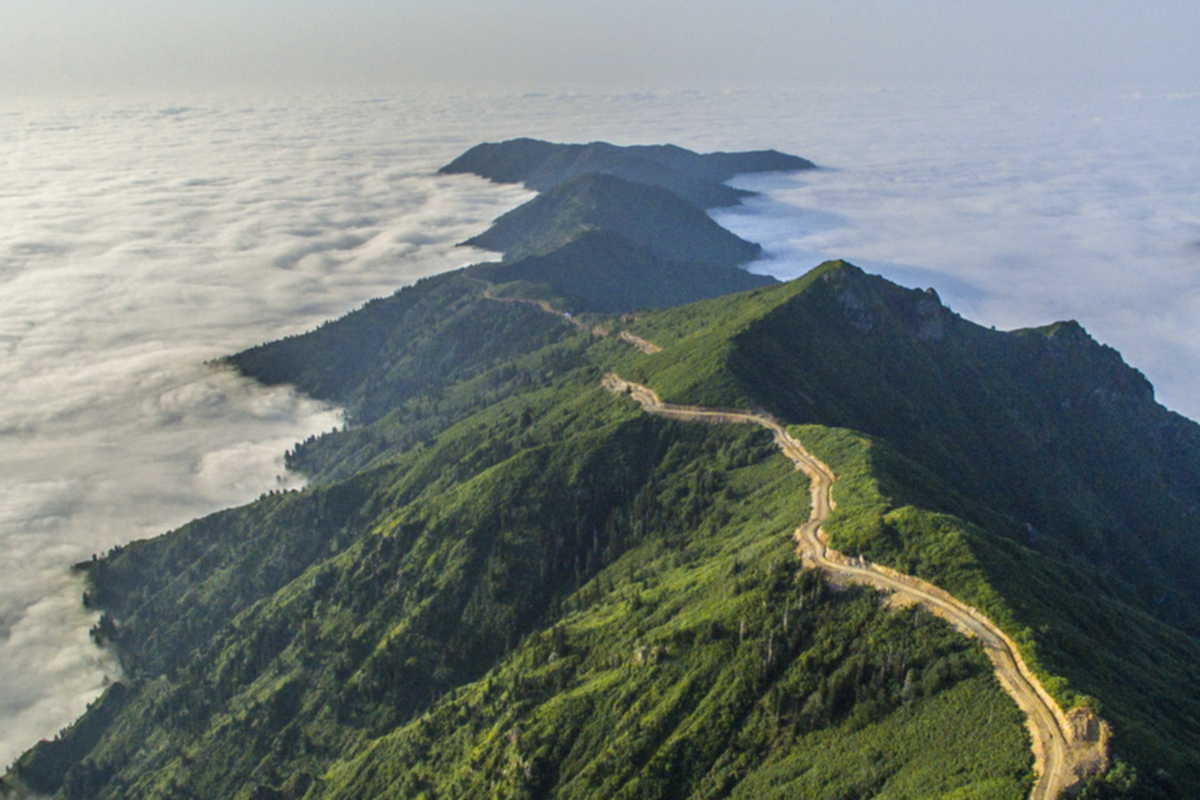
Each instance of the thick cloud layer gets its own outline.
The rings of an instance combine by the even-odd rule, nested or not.
[[[420,277],[460,265],[472,255],[452,247],[530,193],[469,180],[430,177],[444,155],[403,139],[412,132],[401,115],[352,106],[303,105],[189,109],[100,105],[58,113],[31,111],[0,119],[5,149],[0,244],[0,574],[0,763],[72,720],[117,667],[87,640],[92,618],[79,606],[80,587],[67,566],[118,543],[155,534],[221,507],[242,503],[284,482],[281,454],[294,441],[338,423],[338,414],[283,390],[265,390],[205,362],[263,340],[297,332]]]
[[[814,98],[813,126],[805,126],[806,155],[831,168],[794,176],[746,178],[734,183],[768,195],[715,216],[739,235],[762,243],[771,257],[755,270],[792,278],[826,258],[845,258],[907,286],[934,286],[951,307],[975,321],[1007,329],[1075,318],[1099,340],[1117,348],[1154,383],[1160,403],[1200,420],[1200,193],[1200,164],[1192,141],[1200,123],[1200,95],[1110,96],[1089,99],[1009,96],[962,97],[899,92],[851,96],[821,93]]]
[[[294,441],[338,423],[336,413],[281,390],[263,390],[204,362],[263,340],[298,332],[418,278],[480,257],[451,247],[530,194],[468,177],[436,177],[432,171],[474,142],[524,135],[560,140],[672,141],[699,149],[775,147],[812,158],[829,170],[742,182],[769,195],[717,217],[774,255],[760,267],[786,278],[828,257],[846,257],[911,285],[934,285],[957,309],[984,323],[1008,327],[1073,316],[1147,372],[1172,407],[1200,416],[1200,334],[1194,331],[1200,271],[1200,206],[1190,135],[1200,121],[1197,97],[1081,99],[823,91],[596,95],[412,96],[354,101],[319,96],[267,102],[223,99],[40,102],[0,117],[0,575],[0,762],[68,723],[117,668],[90,644],[69,563],[133,538],[150,536],[217,508],[247,501],[278,484],[282,451]]]

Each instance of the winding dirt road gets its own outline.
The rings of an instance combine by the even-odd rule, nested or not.
[[[838,579],[874,587],[891,594],[894,603],[918,604],[949,621],[960,632],[980,639],[1001,684],[1025,713],[1035,759],[1036,780],[1030,796],[1034,800],[1053,800],[1084,777],[1107,769],[1108,726],[1089,712],[1077,709],[1066,715],[1023,661],[1015,643],[989,619],[933,584],[857,558],[848,558],[828,547],[821,526],[835,505],[831,494],[835,476],[829,467],[811,455],[779,422],[753,412],[665,404],[650,387],[625,381],[611,372],[601,382],[612,393],[627,394],[648,413],[686,421],[757,424],[771,431],[781,451],[810,478],[811,512],[808,520],[794,532],[800,555],[806,565],[826,570]]]
[[[756,424],[771,431],[778,447],[810,479],[811,507],[810,518],[794,531],[798,550],[805,565],[825,570],[837,579],[870,586],[890,594],[895,604],[918,604],[943,618],[965,635],[979,638],[1001,684],[1025,714],[1035,759],[1034,770],[1037,776],[1030,795],[1031,800],[1055,800],[1086,777],[1104,772],[1108,766],[1109,726],[1089,711],[1077,708],[1066,714],[1024,662],[1014,641],[989,619],[933,584],[859,558],[848,558],[827,546],[827,537],[820,528],[833,508],[832,487],[836,477],[828,466],[810,454],[782,425],[768,417],[744,410],[707,408],[663,403],[652,389],[608,373],[601,382],[610,392],[629,395],[648,413],[685,421]],[[542,300],[495,297],[488,285],[483,296],[499,302],[532,304],[586,331],[586,325]],[[660,346],[622,330],[617,337],[649,355],[661,351]],[[593,327],[592,334],[604,338],[610,331]]]
[[[483,297],[497,302],[513,304],[523,304],[535,306],[545,312],[559,317],[580,330],[589,331],[587,324],[568,313],[554,308],[548,301],[539,299],[506,297],[496,296],[491,285],[477,279],[470,279],[485,284]],[[661,347],[643,338],[637,336],[625,330],[621,330],[616,336],[620,340],[636,348],[646,354],[651,355],[661,351]],[[610,335],[610,331],[600,327],[592,327],[589,332],[598,337],[603,338]]]
[[[557,316],[578,328],[582,330],[589,330],[585,324],[568,313],[557,310],[547,300],[526,298],[496,296],[493,292],[494,287],[477,278],[468,279],[484,285],[483,298],[502,303],[532,305],[547,313]],[[598,335],[607,335],[598,329],[591,330]]]

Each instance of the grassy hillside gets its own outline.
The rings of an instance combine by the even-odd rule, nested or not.
[[[1115,726],[1117,754],[1135,763],[1155,766],[1143,781],[1142,792],[1151,797],[1159,769],[1167,775],[1160,788],[1165,792],[1200,784],[1200,754],[1194,745],[1200,719],[1200,695],[1188,688],[1200,683],[1200,641],[1159,621],[1141,607],[1127,585],[1082,560],[1056,558],[1013,542],[1011,521],[947,488],[945,482],[877,440],[843,429],[798,425],[793,432],[839,476],[833,492],[837,507],[825,527],[836,550],[859,554],[930,581],[984,612],[1017,639],[1026,660],[1065,707],[1077,704],[1096,705]]]
[[[793,282],[666,309],[587,319],[612,331],[625,326],[665,348],[652,357],[527,304],[488,299],[486,289],[551,287],[560,301],[569,278],[534,260],[520,276],[502,272],[520,263],[482,266],[426,281],[311,333],[235,356],[243,370],[349,404],[357,425],[297,446],[288,461],[315,478],[304,492],[275,493],[87,563],[90,604],[105,611],[94,635],[117,650],[127,674],[69,732],[23,755],[4,785],[65,798],[633,797],[1022,798],[1029,793],[1031,754],[1019,711],[997,683],[979,647],[926,613],[891,608],[872,590],[831,588],[819,573],[799,571],[790,534],[808,514],[806,481],[756,428],[665,421],[598,387],[606,370],[651,383],[667,400],[769,409],[836,472],[833,545],[936,582],[987,613],[1010,632],[1062,702],[1096,705],[1115,728],[1116,768],[1083,796],[1194,797],[1200,789],[1200,648],[1191,627],[1196,532],[1185,512],[1200,465],[1195,424],[1157,407],[1143,378],[1072,323],[1006,334],[960,320],[930,293],[903,289],[836,262]],[[592,301],[615,290],[598,277]]]
[[[1118,731],[1117,751],[1142,764],[1164,765],[1168,774],[1197,781],[1200,755],[1192,744],[1200,733],[1200,700],[1195,693],[1198,620],[1195,575],[1200,563],[1200,537],[1193,509],[1200,492],[1200,427],[1154,403],[1151,386],[1114,351],[1095,342],[1074,322],[1006,333],[972,325],[944,307],[932,292],[906,290],[838,261],[784,286],[642,315],[632,328],[667,348],[651,357],[627,353],[621,371],[651,384],[666,401],[765,409],[788,422],[852,428],[886,444],[888,470],[881,476],[878,458],[854,468],[870,478],[834,489],[868,505],[853,523],[831,520],[838,546],[940,583],[985,609],[1022,643],[1068,704],[1080,693],[1099,700]],[[833,467],[866,459],[817,448]]]
[[[1200,426],[1154,403],[1152,386],[1114,351],[1095,342],[1073,321],[1033,330],[998,332],[970,323],[942,306],[934,293],[903,289],[843,263],[831,263],[790,284],[762,291],[754,300],[757,310],[740,304],[729,314],[724,299],[645,315],[634,327],[649,339],[670,341],[670,327],[711,320],[664,352],[635,364],[665,399],[720,405],[757,405],[792,423],[814,423],[858,430],[879,438],[941,478],[953,489],[1014,519],[1020,542],[1057,557],[1077,557],[1118,574],[1131,586],[1144,609],[1190,632],[1200,632],[1200,586],[1191,579],[1200,558],[1194,509],[1200,493]]]
[[[741,239],[720,226],[698,207],[663,188],[630,182],[608,175],[589,174],[573,178],[551,188],[524,204],[498,218],[490,229],[465,242],[484,249],[502,251],[509,260],[548,253],[574,239],[585,231],[597,229],[611,231],[665,259],[733,266],[751,261],[762,252],[759,245]]]
[[[590,173],[610,175],[632,182],[663,187],[700,208],[731,206],[753,193],[721,185],[736,174],[810,169],[815,166],[805,159],[772,151],[700,154],[672,145],[621,147],[601,142],[579,145],[556,144],[532,139],[515,139],[499,143],[483,143],[472,148],[441,169],[444,174],[472,173],[497,182],[522,182],[530,188],[545,191],[571,178]]]
[[[12,777],[31,788],[65,797],[139,797],[708,796],[758,792],[792,775],[820,798],[881,789],[899,797],[925,797],[969,789],[985,797],[1018,798],[1028,789],[1030,754],[1018,712],[996,683],[978,649],[927,614],[889,612],[870,591],[831,593],[818,574],[798,575],[788,533],[807,512],[805,483],[760,431],[660,422],[597,388],[598,371],[583,366],[547,387],[513,395],[383,465],[321,488],[277,495],[112,552],[89,571],[93,601],[108,611],[99,629],[121,652],[128,676],[74,731],[23,756]]]

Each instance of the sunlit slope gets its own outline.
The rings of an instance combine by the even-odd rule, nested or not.
[[[833,494],[839,505],[825,526],[833,546],[935,582],[1001,625],[1017,640],[1028,662],[1065,706],[1078,702],[1098,707],[1116,729],[1116,755],[1140,766],[1144,773],[1139,796],[1153,796],[1157,773],[1164,769],[1168,777],[1159,788],[1168,792],[1194,786],[1200,777],[1200,757],[1194,745],[1200,711],[1200,698],[1193,688],[1200,679],[1200,642],[1151,615],[1131,598],[1128,588],[1106,571],[1076,559],[1059,559],[1023,546],[1008,536],[1012,523],[946,487],[943,481],[880,442],[849,431],[813,426],[798,426],[795,433],[840,475]]]
[[[806,483],[761,431],[658,419],[599,387],[606,371],[642,379],[671,400],[772,410],[835,472],[832,544],[928,579],[983,610],[1020,643],[1028,660],[1062,702],[1099,703],[1116,730],[1117,769],[1102,788],[1117,791],[1136,768],[1135,797],[1188,797],[1200,783],[1196,749],[1200,649],[1172,604],[1145,598],[1140,580],[1169,581],[1170,565],[1151,547],[1125,562],[1100,558],[1087,537],[1112,537],[1111,552],[1125,547],[1101,503],[1052,471],[1092,480],[1086,460],[1116,459],[1139,444],[1138,415],[1177,422],[1179,463],[1186,465],[1191,424],[1155,407],[1140,376],[1071,325],[1006,335],[963,322],[925,292],[901,289],[839,262],[796,281],[664,310],[570,319],[532,303],[495,299],[506,287],[471,269],[418,285],[310,334],[251,351],[265,374],[322,379],[334,397],[360,403],[368,387],[393,385],[357,426],[302,444],[288,458],[318,480],[305,492],[277,494],[115,551],[89,569],[89,602],[107,612],[98,632],[118,650],[128,675],[69,732],[26,753],[9,779],[59,797],[705,797],[1026,797],[1031,783],[1029,737],[977,645],[926,614],[888,607],[873,590],[830,588],[817,572],[800,573],[791,532],[808,516]],[[1115,492],[1162,492],[1167,453],[1152,442]],[[624,325],[664,349],[649,357],[613,335]],[[1043,491],[1030,517],[1007,480]],[[1078,430],[1061,421],[1062,399],[1091,416]],[[1133,444],[1083,438],[1124,426]],[[404,366],[416,353],[433,365],[417,382]],[[1041,431],[1047,452],[1031,456],[1025,430]],[[1094,409],[1064,390],[1101,396]],[[868,434],[826,426],[849,420]]]
[[[761,407],[790,423],[817,423],[862,431],[877,437],[941,477],[952,488],[1012,517],[1022,528],[1022,542],[1053,555],[1071,554],[1120,573],[1155,614],[1189,631],[1200,631],[1200,586],[1190,579],[1200,561],[1200,521],[1193,516],[1200,498],[1200,426],[1154,403],[1152,386],[1114,350],[1096,343],[1074,322],[1015,332],[996,332],[968,322],[941,305],[935,294],[899,287],[845,264],[834,262],[795,282],[755,293],[746,304],[729,298],[646,315],[633,329],[658,343],[677,342],[637,365],[666,401]],[[689,324],[696,330],[681,341],[672,326],[685,330]]]
[[[1013,633],[1028,632],[1046,675],[1069,676],[1065,699],[1074,691],[1098,697],[1118,731],[1118,751],[1146,757],[1145,764],[1172,762],[1196,780],[1200,706],[1196,691],[1197,574],[1200,551],[1195,505],[1200,495],[1200,426],[1155,404],[1150,385],[1113,350],[1096,343],[1074,322],[1008,333],[985,329],[953,314],[932,293],[904,289],[838,261],[780,287],[643,315],[632,327],[640,335],[667,346],[655,356],[629,355],[621,369],[653,386],[666,401],[766,409],[789,423],[816,423],[865,431],[887,445],[892,472],[878,507],[841,531],[837,547],[912,571],[957,592],[965,586],[956,560],[970,560],[978,594],[986,584]],[[896,475],[924,488],[917,500],[896,488]],[[952,558],[929,558],[951,539],[958,550]],[[847,483],[835,488],[851,504],[862,497]],[[838,457],[814,451],[839,471]]]
[[[582,588],[563,622],[535,637],[500,669],[328,773],[330,796],[338,798],[438,795],[465,797],[746,797],[779,796],[842,797],[853,793],[925,798],[963,790],[982,797],[1022,797],[1027,793],[1029,756],[1018,713],[1002,700],[979,655],[924,613],[893,613],[868,592],[831,593],[816,572],[796,578],[791,542],[775,533],[805,511],[795,501],[806,494],[798,476],[772,458],[760,465],[730,468],[724,444],[707,466],[679,465],[680,475],[703,487],[714,465],[725,475],[718,491],[741,500],[714,516],[665,507],[666,519],[679,514],[692,530],[631,552]],[[705,432],[713,445],[727,434]]]
[[[597,369],[584,364],[547,386],[518,392],[353,479],[299,493],[279,494],[114,552],[88,572],[93,600],[120,624],[101,626],[121,653],[129,675],[71,733],[24,756],[16,773],[26,786],[65,797],[417,797],[422,791],[464,797],[717,796],[740,791],[753,796],[784,779],[817,798],[883,791],[902,797],[940,796],[957,790],[1016,800],[1028,792],[1030,755],[1020,718],[975,646],[926,613],[890,611],[869,591],[830,592],[819,574],[799,574],[789,531],[808,514],[806,484],[761,432],[658,421],[599,388]]]

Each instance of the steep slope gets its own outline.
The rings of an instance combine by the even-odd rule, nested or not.
[[[950,621],[958,631],[981,640],[1002,684],[1026,716],[1032,740],[1037,778],[1030,796],[1034,800],[1059,797],[1084,780],[1103,773],[1108,767],[1109,727],[1092,713],[1077,708],[1067,715],[1022,657],[1019,646],[987,615],[937,586],[912,575],[882,568],[861,558],[847,559],[843,554],[828,547],[825,526],[833,510],[832,487],[837,478],[831,469],[808,451],[794,433],[767,416],[746,410],[719,409],[663,403],[651,388],[627,382],[614,373],[607,374],[602,383],[610,392],[629,395],[648,413],[672,419],[708,424],[749,424],[771,431],[776,447],[810,479],[811,510],[808,518],[795,529],[797,550],[804,563],[841,582],[869,586],[888,593],[890,605],[917,605]]]
[[[833,493],[838,507],[825,526],[832,546],[935,582],[997,622],[1019,645],[1025,659],[1064,706],[1078,704],[1099,710],[1116,728],[1115,754],[1141,769],[1140,785],[1133,797],[1189,797],[1200,776],[1200,759],[1194,746],[1200,715],[1200,697],[1192,688],[1200,677],[1200,647],[1195,638],[1167,625],[1131,603],[1112,576],[1075,560],[1063,562],[1022,546],[1008,537],[1014,525],[956,494],[935,476],[880,442],[849,431],[800,425],[796,434],[839,474]]]
[[[745,302],[731,297],[641,316],[634,331],[666,347],[654,357],[630,356],[621,371],[649,384],[670,402],[765,408],[785,421],[845,427],[869,433],[899,453],[896,471],[870,479],[887,485],[878,503],[844,529],[835,546],[928,578],[985,606],[990,601],[1048,675],[1066,676],[1058,691],[1067,703],[1083,700],[1074,691],[1099,698],[1118,731],[1118,750],[1143,764],[1172,764],[1169,774],[1196,776],[1198,755],[1190,743],[1200,731],[1200,699],[1188,688],[1196,679],[1197,588],[1191,577],[1200,565],[1200,539],[1192,507],[1200,493],[1200,426],[1156,405],[1146,379],[1070,322],[1011,334],[983,329],[946,310],[932,293],[903,289],[843,263],[831,263],[788,285],[754,292]],[[917,483],[921,493],[896,488]],[[971,563],[971,580],[960,570]],[[1146,669],[1158,659],[1157,675]]]
[[[699,300],[776,284],[774,277],[753,275],[741,269],[713,264],[680,262],[661,258],[648,248],[637,246],[611,231],[589,230],[548,254],[495,265],[481,265],[472,273],[496,284],[525,283],[539,296],[561,298],[558,307],[574,312],[622,313],[642,308],[681,305]]]
[[[505,287],[509,292],[521,289],[554,299],[564,309],[573,311],[622,312],[640,308],[670,305],[776,283],[775,279],[716,264],[671,261],[609,232],[587,231],[545,255],[497,265],[487,263],[425,279],[307,333],[248,349],[225,360],[241,372],[268,385],[288,383],[312,397],[345,405],[349,419],[357,424],[370,423],[436,387],[467,381],[496,367],[561,340],[572,328],[528,305],[504,307],[484,297],[489,284],[518,284]]]
[[[721,227],[699,208],[665,189],[631,182],[607,175],[587,174],[568,180],[549,189],[530,201],[498,218],[490,229],[466,242],[480,248],[504,252],[507,259],[548,253],[588,230],[599,229],[613,232],[665,259],[735,266],[753,260],[762,252],[759,245],[743,240]]]
[[[579,145],[556,144],[525,138],[498,143],[483,143],[472,148],[438,171],[447,174],[471,173],[498,182],[509,183],[522,182],[530,188],[545,191],[571,178],[590,173],[611,175],[628,181],[663,187],[702,209],[733,205],[752,193],[721,185],[736,174],[775,171],[790,171],[815,168],[809,160],[772,151],[700,154],[672,145],[620,147],[601,142]]]
[[[872,589],[830,585],[817,570],[799,570],[791,534],[808,515],[806,483],[760,431],[663,420],[600,388],[602,374],[636,375],[669,400],[770,410],[837,473],[827,531],[834,547],[924,578],[988,613],[1063,705],[1096,705],[1115,726],[1115,767],[1084,796],[1190,797],[1200,788],[1198,644],[1182,611],[1141,595],[1138,579],[1148,564],[1165,583],[1176,574],[1151,539],[1116,563],[1098,557],[1079,530],[1124,547],[1108,514],[1121,501],[1137,521],[1171,507],[1170,491],[1190,492],[1194,423],[1178,422],[1169,451],[1154,440],[1155,424],[1177,419],[1153,405],[1138,374],[1069,325],[1005,335],[973,326],[940,306],[933,295],[899,288],[844,264],[829,264],[797,281],[631,317],[570,319],[532,301],[494,300],[501,263],[434,279],[308,335],[257,349],[237,362],[277,380],[303,380],[351,403],[392,374],[356,426],[298,447],[289,458],[320,479],[306,492],[275,494],[88,563],[89,602],[107,612],[95,633],[118,649],[128,675],[69,732],[26,753],[7,780],[60,797],[869,797],[1028,797],[1032,758],[1020,711],[1002,691],[981,648],[926,612],[889,605]],[[649,356],[616,338],[623,326],[662,348]],[[1186,560],[1189,529],[1163,527]],[[1088,481],[1126,495],[1118,500],[1077,490]],[[1062,399],[1086,418],[1071,428]],[[862,433],[826,425],[851,419]],[[409,375],[418,355],[433,367]]]
[[[390,297],[368,302],[364,307],[305,334],[265,344],[230,357],[227,361],[242,373],[269,385],[288,383],[314,398],[333,401],[346,407],[348,418],[357,424],[372,422],[404,403],[447,384],[467,379],[561,339],[569,328],[553,318],[523,305],[506,308],[484,298],[483,284],[462,270],[424,279]]]
[[[1072,554],[1121,573],[1136,588],[1143,606],[1186,630],[1200,632],[1200,588],[1189,577],[1200,558],[1194,511],[1200,492],[1200,426],[1155,404],[1151,385],[1113,350],[1096,343],[1074,322],[1008,333],[992,331],[964,320],[941,305],[934,293],[904,289],[836,262],[809,276],[803,287],[764,291],[780,303],[723,338],[723,344],[670,348],[652,366],[665,400],[760,406],[791,422],[808,422],[860,430],[881,439],[946,480],[951,487],[1013,517],[1026,528],[1021,538],[1052,555]]]
[[[869,592],[831,592],[817,573],[798,574],[785,529],[806,513],[804,481],[759,433],[713,430],[649,418],[600,389],[597,370],[585,364],[546,387],[515,394],[384,465],[324,488],[281,494],[115,551],[89,570],[94,602],[109,610],[101,629],[120,650],[129,675],[79,727],[23,756],[12,776],[24,785],[65,797],[344,797],[705,796],[760,793],[783,777],[819,798],[880,791],[915,797],[969,790],[986,797],[1019,799],[1028,789],[1030,756],[1018,713],[994,681],[981,653],[942,622],[923,613],[892,613]]]

